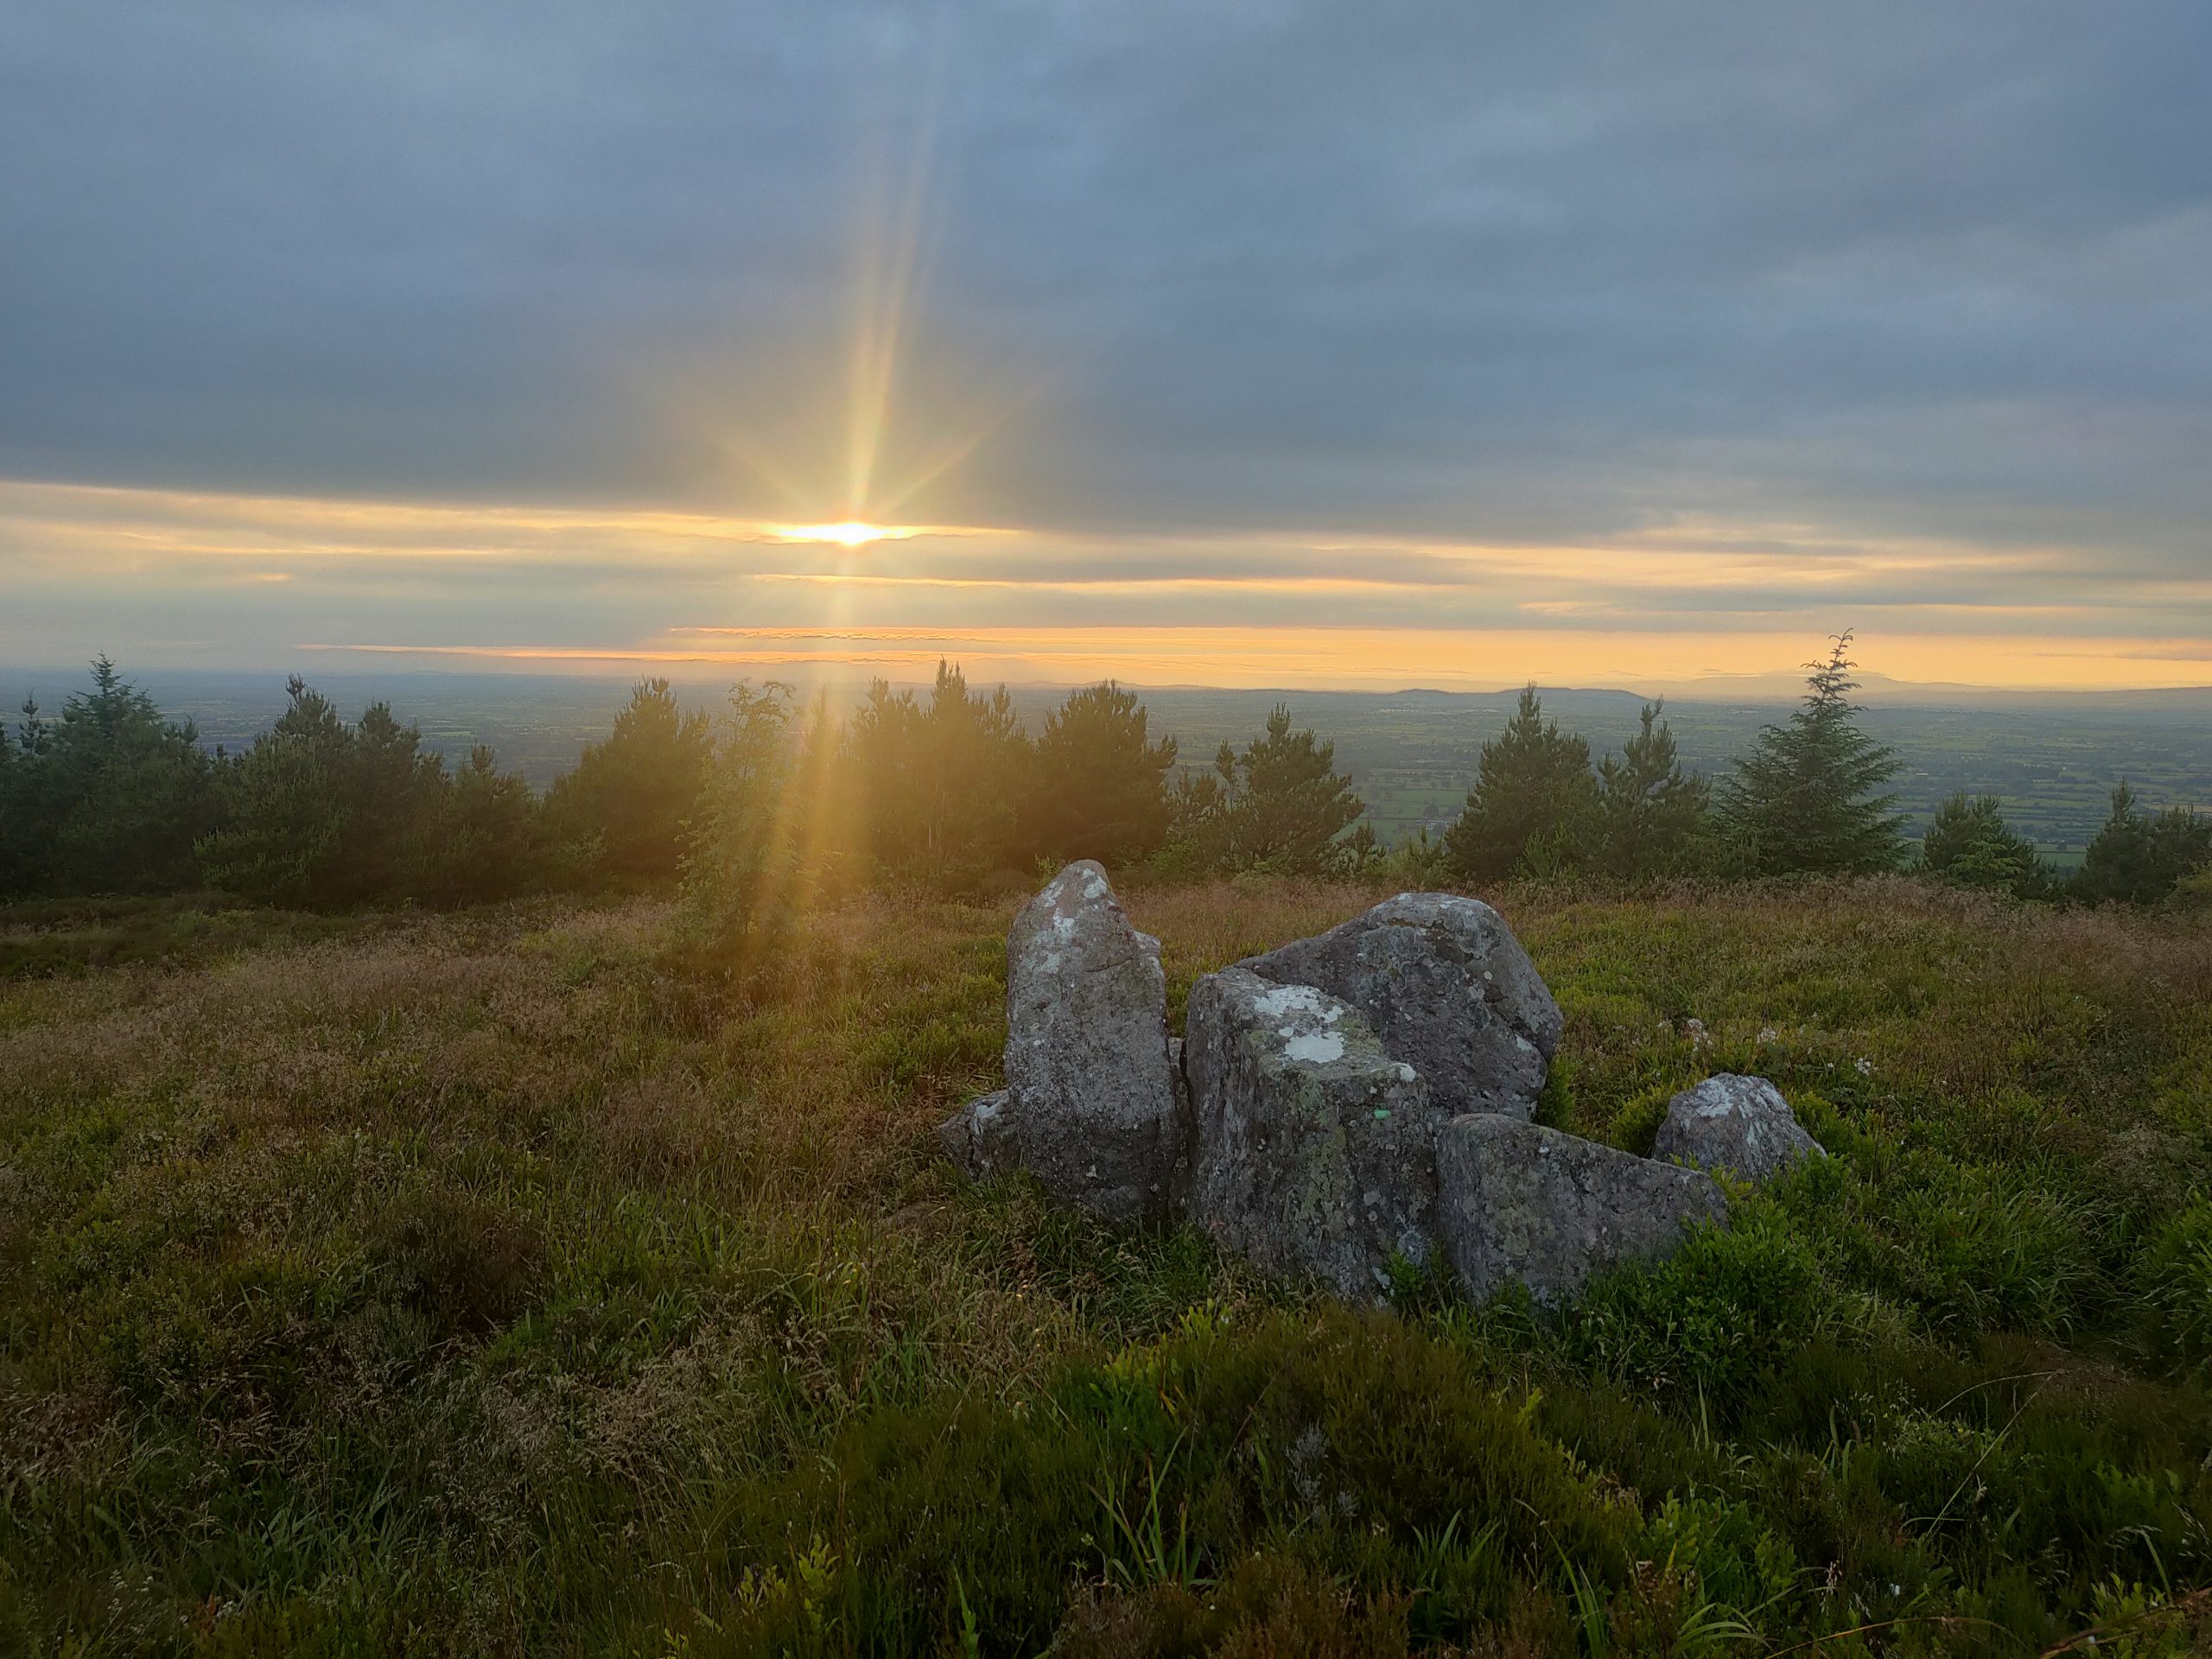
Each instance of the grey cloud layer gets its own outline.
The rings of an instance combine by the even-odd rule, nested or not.
[[[2119,563],[2202,573],[2212,454],[2212,10],[2192,0],[1796,7],[1170,4],[778,5],[225,5],[33,0],[0,18],[0,474],[321,493],[691,499],[784,511],[730,467],[731,448],[822,449],[794,411],[836,399],[852,238],[873,162],[890,175],[926,145],[930,276],[892,460],[917,465],[999,386],[1034,388],[1035,398],[921,499],[924,512],[1064,528],[1273,527],[1498,538],[1606,535],[1677,511],[1813,518],[1862,532],[2040,541],[2051,520]]]

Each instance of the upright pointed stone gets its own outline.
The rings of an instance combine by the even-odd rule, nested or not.
[[[1086,860],[1064,868],[1020,912],[1008,937],[1005,1105],[998,1109],[1016,1162],[1033,1173],[1052,1195],[1114,1224],[1165,1224],[1177,1209],[1184,1175],[1186,1135],[1166,1027],[1165,982],[1158,942],[1133,927],[1100,865]]]

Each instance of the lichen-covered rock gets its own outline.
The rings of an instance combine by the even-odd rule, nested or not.
[[[1437,1227],[1449,1258],[1471,1296],[1485,1299],[1510,1281],[1524,1282],[1539,1301],[1550,1302],[1576,1292],[1591,1274],[1626,1262],[1661,1257],[1680,1244],[1685,1227],[1696,1222],[1726,1222],[1726,1198],[1710,1177],[1694,1170],[1641,1158],[1553,1129],[1491,1114],[1458,1116],[1440,1129],[1437,1141]]]
[[[1806,1156],[1826,1156],[1824,1147],[1800,1125],[1785,1098],[1768,1079],[1736,1074],[1717,1074],[1673,1096],[1654,1143],[1655,1158],[1680,1160],[1705,1170],[1726,1169],[1754,1184],[1769,1180]]]
[[[1237,964],[1275,982],[1314,985],[1357,1008],[1391,1057],[1414,1066],[1440,1107],[1450,1113],[1500,1113],[1525,1120],[1531,1116],[1560,1035],[1561,1013],[1527,955],[1497,912],[1479,900],[1450,894],[1409,893],[1391,899],[1331,931]]]
[[[1198,981],[1188,1001],[1185,1061],[1196,1123],[1189,1213],[1224,1246],[1267,1270],[1317,1279],[1348,1299],[1372,1300],[1385,1285],[1393,1255],[1424,1263],[1433,1248],[1435,1135],[1442,1118],[1414,1066],[1391,1058],[1355,1007],[1311,986],[1280,984],[1236,967]]]
[[[1004,1108],[1015,1159],[1055,1197],[1113,1224],[1165,1223],[1174,1214],[1185,1161],[1186,1126],[1170,1054],[1159,944],[1131,925],[1100,866],[1084,860],[1064,868],[1021,912],[1009,933]]]
[[[1014,1168],[1017,1156],[1007,1107],[1010,1096],[1002,1089],[975,1098],[938,1127],[938,1135],[947,1157],[969,1178],[982,1179]]]

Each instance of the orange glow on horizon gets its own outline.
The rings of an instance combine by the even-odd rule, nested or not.
[[[852,668],[868,675],[926,680],[941,657],[963,664],[971,679],[1070,686],[1111,677],[1135,684],[1363,690],[1509,689],[1529,682],[1716,697],[1772,692],[1796,682],[1820,640],[1800,632],[1662,632],[1548,628],[1497,630],[1177,627],[766,627],[673,629],[661,641],[636,646],[307,645],[302,650],[519,664],[712,668],[739,671]],[[1859,639],[1853,648],[1865,673],[1916,683],[2093,690],[2212,685],[2212,660],[2196,639],[2103,641],[2044,635],[1885,634]]]
[[[1252,530],[1115,531],[844,520],[792,524],[677,508],[375,501],[137,489],[0,479],[0,565],[12,603],[0,609],[0,657],[33,663],[99,651],[142,662],[148,648],[235,663],[299,649],[499,664],[695,664],[703,671],[795,668],[926,679],[940,653],[963,662],[978,678],[1063,685],[1111,677],[1162,686],[1489,689],[1527,681],[1720,693],[1745,677],[1789,679],[1828,632],[1855,625],[1869,674],[1925,683],[2112,690],[2212,683],[2212,579],[2149,558],[2127,569],[2101,549],[1907,537],[1870,539],[1808,524],[1678,519],[1575,546]]]

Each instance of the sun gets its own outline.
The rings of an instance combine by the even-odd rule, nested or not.
[[[831,543],[855,549],[874,542],[904,539],[920,533],[916,527],[875,524],[855,519],[828,524],[778,526],[775,532],[779,539],[794,542]]]

